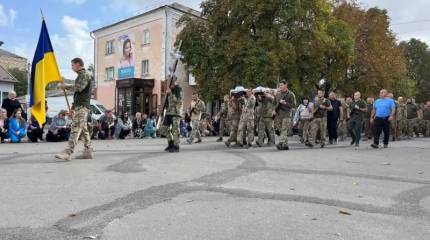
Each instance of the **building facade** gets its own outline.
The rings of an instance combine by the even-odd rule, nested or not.
[[[5,100],[8,96],[9,91],[13,91],[14,89],[14,84],[18,82],[5,68],[0,65],[0,107],[4,98]]]
[[[175,60],[173,54],[176,37],[182,30],[177,25],[178,20],[185,14],[200,16],[199,12],[179,4],[175,3],[170,5],[166,5],[142,14],[96,30],[92,32],[95,43],[95,97],[109,109],[113,109],[120,114],[126,111],[132,113],[138,112],[157,114],[163,101],[164,86],[169,76],[172,67]],[[176,71],[178,82],[184,90],[184,108],[189,105],[191,94],[195,89],[195,82],[188,72],[185,66],[180,61]]]

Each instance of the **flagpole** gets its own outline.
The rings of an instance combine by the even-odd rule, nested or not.
[[[69,101],[67,97],[67,94],[64,82],[64,78],[62,78],[62,82],[61,85],[63,92],[66,102],[68,109],[69,113],[71,110],[71,109]]]

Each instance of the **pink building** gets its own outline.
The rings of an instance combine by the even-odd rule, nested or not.
[[[166,5],[150,11],[93,31],[95,42],[95,76],[96,88],[95,93],[96,99],[104,104],[107,108],[114,109],[119,113],[128,111],[134,114],[135,112],[156,113],[163,101],[164,82],[169,76],[169,68],[175,63],[172,55],[177,34],[182,30],[175,25],[184,13],[199,16],[199,12],[174,2],[174,4]],[[191,93],[194,91],[195,85],[194,79],[183,64],[179,63],[176,72],[177,79],[184,91],[184,110],[189,105]]]

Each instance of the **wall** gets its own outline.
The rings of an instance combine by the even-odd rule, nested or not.
[[[8,92],[14,90],[14,85],[13,83],[1,82],[0,83],[0,105],[1,107],[2,100],[5,98],[7,98]]]

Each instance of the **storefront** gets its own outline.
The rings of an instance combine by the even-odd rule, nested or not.
[[[128,79],[118,80],[116,82],[116,102],[115,100],[116,111],[119,116],[126,112],[133,115],[137,112],[148,114],[157,114],[158,98],[157,94],[153,94],[154,83],[154,79],[147,79],[132,78]]]

